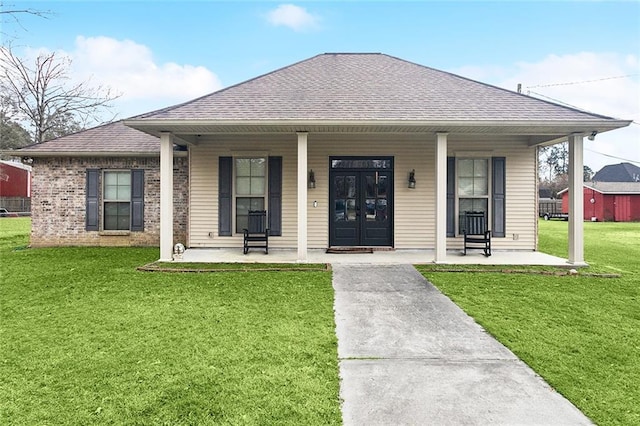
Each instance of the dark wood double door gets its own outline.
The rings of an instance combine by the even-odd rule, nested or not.
[[[330,246],[393,246],[393,172],[391,159],[380,160],[376,159],[338,160],[332,159],[330,175]]]

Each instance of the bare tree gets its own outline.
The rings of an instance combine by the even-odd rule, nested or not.
[[[52,12],[38,9],[17,7],[12,4],[8,4],[4,1],[0,1],[0,24],[8,24],[12,22],[25,29],[22,25],[20,18],[22,16],[27,16],[29,15],[47,19]],[[5,32],[0,32],[1,35],[7,36]]]
[[[73,131],[91,124],[101,122],[100,115],[110,108],[110,102],[119,97],[112,94],[110,89],[101,86],[93,87],[87,82],[73,83],[69,75],[71,63],[70,59],[55,52],[39,54],[32,63],[15,55],[9,47],[1,46],[0,51],[0,94],[11,101],[20,119],[25,121],[32,130],[35,143],[41,143],[53,134],[59,135],[60,124],[62,119],[69,123]]]

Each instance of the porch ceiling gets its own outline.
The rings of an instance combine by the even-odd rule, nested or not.
[[[159,137],[161,133],[168,132],[178,137],[184,143],[197,143],[198,136],[217,134],[292,134],[296,132],[323,133],[415,133],[432,134],[438,132],[447,132],[451,134],[470,134],[523,135],[530,136],[530,145],[542,144],[559,139],[571,134],[589,135],[593,132],[601,133],[629,125],[631,121],[619,120],[583,120],[570,122],[564,121],[504,121],[500,122],[472,121],[411,122],[407,121],[364,121],[360,122],[346,121],[296,121],[290,120],[268,121],[220,121],[198,120],[133,120],[125,120],[126,125],[151,135]]]

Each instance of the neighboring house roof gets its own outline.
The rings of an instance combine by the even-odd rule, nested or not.
[[[545,198],[549,199],[553,197],[552,196],[553,191],[549,188],[539,188],[538,191],[538,197],[541,199]]]
[[[630,163],[622,163],[618,164],[605,166],[601,169],[593,176],[592,181],[597,182],[640,182],[640,167]]]
[[[558,136],[586,130],[600,132],[626,126],[629,122],[590,113],[552,103],[382,54],[366,54],[329,53],[319,55],[188,102],[131,118],[125,123],[141,130],[158,135],[160,130],[190,133],[224,131],[242,131],[242,126],[284,126],[288,124],[295,130],[316,130],[312,125],[357,126],[383,124],[401,126],[421,126],[415,131],[460,131],[463,126],[470,127],[472,132],[485,131],[492,125],[497,128],[511,127],[508,133],[515,134],[512,129],[518,129],[519,134],[534,134]],[[321,127],[320,131],[332,131],[332,127]],[[275,131],[287,131],[286,127],[279,127]]]
[[[133,155],[142,156],[159,156],[160,143],[158,138],[126,126],[123,121],[118,121],[64,136],[41,143],[28,146],[15,152],[21,156],[93,156],[97,155],[104,156],[129,156]]]
[[[591,189],[597,192],[604,194],[620,194],[624,195],[629,194],[640,194],[640,182],[603,182],[600,181],[596,182],[584,182],[584,188]],[[559,195],[569,191],[567,187],[561,191],[558,192]]]

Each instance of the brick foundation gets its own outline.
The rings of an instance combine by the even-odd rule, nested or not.
[[[35,247],[54,246],[159,246],[160,202],[160,179],[159,158],[37,158],[33,160],[32,187],[32,222],[31,245]],[[85,231],[86,193],[86,169],[118,170],[144,169],[144,232],[115,232]],[[174,241],[186,243],[188,212],[188,159],[184,157],[174,158]],[[102,203],[100,203],[100,216],[102,219]]]

